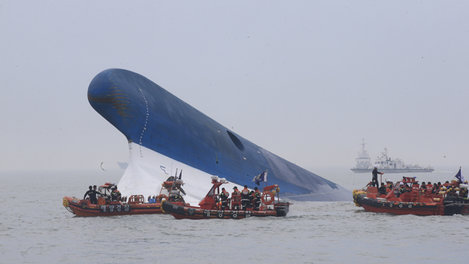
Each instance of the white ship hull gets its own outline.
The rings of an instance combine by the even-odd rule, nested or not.
[[[384,168],[382,169],[378,168],[378,171],[385,173],[417,173],[432,172],[435,170],[431,168],[399,168],[401,169],[393,168]],[[373,169],[374,168],[352,168],[351,170],[356,173],[371,173]]]

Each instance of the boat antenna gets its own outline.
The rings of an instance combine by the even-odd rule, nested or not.
[[[169,192],[170,195],[171,193],[171,192],[175,187],[176,182],[177,178],[177,167],[176,169],[176,173],[173,177],[172,175],[173,179],[173,180],[171,188]]]

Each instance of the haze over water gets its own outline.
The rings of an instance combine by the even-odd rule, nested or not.
[[[469,257],[469,216],[394,216],[364,212],[350,202],[296,202],[287,217],[220,221],[176,221],[168,215],[151,215],[98,218],[76,218],[62,207],[62,197],[66,195],[82,197],[88,185],[119,181],[122,171],[108,171],[119,161],[128,160],[127,139],[91,108],[85,91],[93,77],[106,68],[125,68],[144,75],[210,117],[262,147],[350,190],[364,186],[371,178],[368,174],[355,174],[349,171],[364,136],[371,157],[387,146],[392,156],[424,166],[451,166],[430,174],[418,174],[419,180],[436,182],[452,179],[459,166],[463,166],[463,176],[469,170],[467,156],[469,57],[469,1],[407,0],[382,1],[362,0],[275,1],[131,1],[29,1],[3,0],[0,4],[0,87],[0,112],[2,144],[0,163],[0,171],[0,263],[288,263],[466,263]],[[404,175],[394,174],[383,177],[397,180]],[[103,161],[106,172],[97,170]],[[51,173],[41,171],[63,170]]]
[[[469,242],[469,217],[460,215],[419,217],[368,213],[357,207],[351,202],[295,202],[286,218],[253,218],[241,220],[211,220],[207,221],[177,220],[168,215],[145,215],[87,218],[74,217],[62,205],[62,197],[66,195],[81,198],[90,184],[100,184],[106,181],[117,182],[122,172],[91,172],[33,173],[0,174],[2,214],[0,224],[0,263],[206,263],[294,263],[399,263],[404,260],[409,263],[465,263],[469,256],[467,246]],[[323,169],[336,182],[350,189],[355,186],[363,186],[371,177],[350,172],[343,168]],[[438,171],[426,177],[431,181],[451,179],[454,175],[444,171]]]

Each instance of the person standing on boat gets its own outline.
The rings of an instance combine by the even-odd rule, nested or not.
[[[89,186],[89,189],[85,194],[83,199],[86,199],[87,195],[88,196],[91,203],[93,204],[97,204],[97,198],[96,196],[97,192],[93,190],[92,186]]]
[[[120,201],[121,197],[121,193],[117,190],[117,186],[113,186],[112,188],[111,197],[111,201]]]
[[[231,195],[231,209],[234,210],[239,210],[241,203],[241,194],[236,186],[234,188],[233,186],[233,191]]]
[[[467,184],[463,184],[465,185],[461,185],[459,193],[459,197],[463,199],[467,199],[468,195],[468,193]]]
[[[226,209],[228,204],[229,193],[224,189],[226,188],[222,188],[222,190],[219,196],[221,200],[221,206],[224,211],[225,207]]]
[[[378,174],[382,175],[383,173],[378,171],[377,167],[374,167],[373,171],[372,172],[372,186],[379,187],[377,176]]]
[[[246,206],[247,208],[250,202],[250,192],[246,185],[244,185],[244,189],[241,191],[241,195],[242,209],[245,210],[246,210]]]
[[[252,193],[252,197],[253,205],[255,210],[259,210],[260,205],[261,201],[261,194],[258,188],[259,187],[255,187],[253,192]]]
[[[95,185],[93,185],[93,190],[96,196],[99,197],[97,196],[102,196],[102,194],[98,191],[97,190],[97,186]]]

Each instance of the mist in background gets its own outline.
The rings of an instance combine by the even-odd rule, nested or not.
[[[270,151],[314,172],[321,167],[352,167],[363,137],[373,160],[386,146],[391,156],[424,166],[451,167],[468,166],[469,96],[469,2],[465,1],[235,1],[228,3],[212,1],[4,1],[0,2],[0,113],[2,146],[0,154],[0,171],[37,170],[118,169],[117,162],[128,159],[127,139],[91,108],[87,99],[88,85],[96,74],[107,68],[123,68],[142,74],[202,112],[245,138]]]

